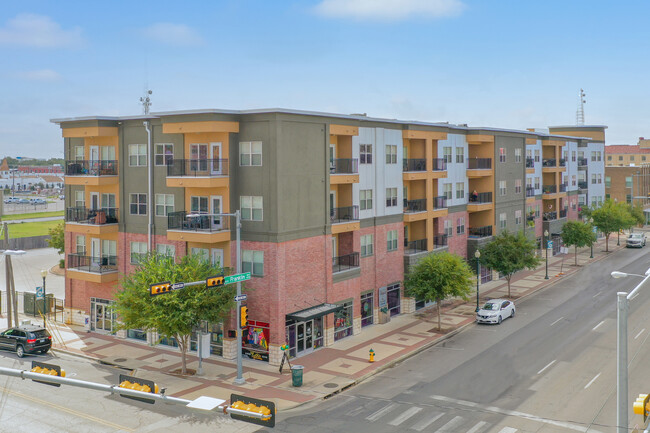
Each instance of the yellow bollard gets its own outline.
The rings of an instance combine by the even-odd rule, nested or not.
[[[372,363],[374,362],[374,358],[375,354],[374,350],[371,348],[369,352],[369,362]]]

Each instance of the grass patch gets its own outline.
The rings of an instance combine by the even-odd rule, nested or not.
[[[5,221],[39,218],[47,217],[64,216],[64,212],[62,209],[61,211],[39,212],[18,214],[12,215],[3,215],[2,218],[3,221]]]
[[[37,221],[39,222],[16,223],[12,224],[8,224],[9,238],[19,238],[35,236],[48,235],[50,230],[62,222],[60,221]]]

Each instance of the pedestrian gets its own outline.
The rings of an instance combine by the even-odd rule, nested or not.
[[[475,190],[474,190],[471,195],[471,201],[474,202],[478,201],[478,192]]]

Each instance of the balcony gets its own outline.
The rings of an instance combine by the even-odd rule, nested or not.
[[[433,162],[432,169],[434,171],[443,171],[447,170],[447,164],[444,158],[434,158],[432,162]]]
[[[563,183],[559,185],[559,192],[566,192],[567,190],[568,185]]]
[[[563,159],[563,158],[559,160],[559,166],[562,167],[566,167],[566,159]]]
[[[413,241],[409,241],[405,238],[404,247],[404,254],[409,255],[416,254],[428,251],[427,246],[427,239],[421,239]]]
[[[588,182],[585,180],[579,180],[578,183],[578,188],[581,189],[588,189]]]
[[[567,209],[565,208],[563,209],[561,209],[559,213],[559,217],[562,218],[566,218],[567,216]]]
[[[229,186],[228,171],[228,159],[172,159],[167,162],[167,187],[204,187],[208,188],[225,187]]]
[[[530,157],[527,157],[526,160],[525,165],[526,163],[526,168],[534,168],[534,159]]]
[[[358,251],[353,253],[337,257],[333,257],[333,273],[342,272],[359,268],[359,255]]]
[[[447,207],[447,202],[446,204],[447,199],[446,196],[439,196],[433,198],[433,209],[436,210],[446,209]]]
[[[347,207],[343,207],[335,208],[331,209],[330,214],[330,222],[333,224],[343,223],[347,223],[359,220],[359,206],[349,206]]]
[[[485,226],[481,227],[470,227],[468,231],[469,237],[475,237],[482,238],[492,236],[492,226]]]
[[[178,211],[168,213],[168,224],[167,239],[180,241],[191,242],[212,243],[225,242],[230,240],[230,218],[223,216],[219,217],[197,213],[189,214],[185,211]]]
[[[475,178],[491,176],[493,175],[492,164],[492,158],[467,158],[467,171],[466,173],[468,178]]]
[[[588,159],[586,158],[578,158],[577,165],[578,163],[578,167],[582,168],[586,168],[588,164]]]
[[[418,199],[414,200],[404,200],[404,213],[408,213],[427,212],[427,203],[426,199]]]
[[[433,239],[433,245],[434,249],[442,248],[443,247],[447,246],[448,242],[448,236],[445,234],[438,234],[440,235],[435,235]]]
[[[545,212],[543,215],[543,221],[552,221],[557,220],[557,212],[553,211],[554,212]]]
[[[530,214],[532,215],[527,215],[526,218],[527,222],[534,222],[536,217],[535,216],[534,214]]]
[[[557,185],[544,185],[543,188],[543,194],[553,194],[557,193]]]
[[[119,213],[117,208],[88,209],[84,207],[72,207],[66,209],[65,215],[66,227],[66,231],[70,232],[92,234],[101,234],[118,232],[118,217]]]
[[[535,197],[535,188],[531,187],[526,187],[525,194],[527,198],[530,197]]]
[[[421,172],[426,171],[426,159],[403,159],[403,172]]]
[[[359,178],[358,159],[340,158],[333,159],[330,159],[330,184],[350,184],[359,182]]]
[[[543,167],[546,168],[553,168],[557,167],[557,161],[555,158],[551,158],[549,159],[543,159],[542,164]]]
[[[493,207],[492,196],[492,192],[481,192],[483,193],[470,194],[469,198],[469,202],[467,208],[468,212],[475,212],[492,209]]]
[[[118,183],[118,160],[79,160],[77,161],[67,161],[65,169],[66,185],[83,185],[94,186],[116,184]]]
[[[103,283],[117,280],[118,275],[117,260],[117,256],[109,256],[93,257],[82,254],[68,254],[66,266],[66,271],[67,277],[74,279],[79,279],[92,282]]]

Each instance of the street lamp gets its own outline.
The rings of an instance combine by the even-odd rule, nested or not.
[[[46,328],[46,319],[48,310],[46,294],[46,278],[48,271],[44,269],[42,271],[41,269],[41,274],[43,281],[43,304],[44,314],[43,318],[44,328]]]
[[[479,305],[479,291],[480,271],[480,264],[479,260],[481,255],[479,250],[476,250],[474,255],[476,259],[477,268],[477,272],[476,293],[476,310],[474,311],[478,312],[480,308]]]
[[[628,364],[627,335],[628,315],[629,301],[635,297],[637,292],[640,288],[650,277],[650,268],[642,275],[615,271],[610,274],[614,278],[621,278],[629,276],[634,276],[644,278],[629,294],[625,292],[617,292],[617,326],[618,330],[617,341],[617,433],[628,433]]]
[[[548,272],[548,245],[546,245],[546,244],[549,234],[548,230],[545,230],[543,234],[544,234],[544,242],[543,240],[544,245],[543,245],[546,251],[546,266],[545,279],[549,279]]]
[[[590,245],[591,249],[590,259],[593,259],[593,239]],[[589,221],[590,225],[592,225],[592,231],[593,229],[593,218],[590,218]]]

